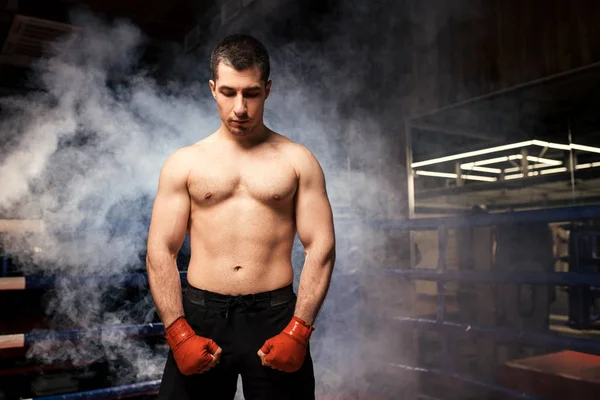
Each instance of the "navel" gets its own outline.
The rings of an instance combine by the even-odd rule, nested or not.
[[[242,269],[242,266],[238,265],[233,268],[235,269],[233,270],[238,271]]]
[[[204,199],[208,199],[212,197],[212,193],[211,192],[207,192],[204,197]]]

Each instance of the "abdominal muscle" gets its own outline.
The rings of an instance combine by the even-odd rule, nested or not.
[[[189,229],[191,250],[191,258],[188,270],[187,280],[191,286],[213,292],[232,295],[241,295],[275,290],[291,284],[293,280],[293,271],[291,263],[291,254],[295,232],[295,225],[290,211],[274,210],[263,205],[251,206],[252,210],[247,209],[241,210],[233,204],[221,204],[213,207],[192,209]]]

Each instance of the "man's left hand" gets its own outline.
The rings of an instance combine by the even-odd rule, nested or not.
[[[302,320],[294,316],[290,322],[282,332],[275,336],[267,340],[257,354],[261,359],[262,365],[286,372],[294,372],[300,369],[303,364],[306,354],[309,339],[314,328],[306,323]]]

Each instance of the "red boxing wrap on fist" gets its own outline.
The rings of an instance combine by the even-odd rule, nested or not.
[[[166,339],[172,351],[176,363],[180,371],[185,375],[189,375],[203,372],[213,360],[213,354],[220,348],[213,340],[196,335],[196,334],[184,317],[180,317],[166,329]]]
[[[314,328],[302,320],[294,316],[284,330],[279,334],[267,340],[260,350],[266,355],[264,360],[273,368],[288,372],[294,372],[300,369],[303,364],[309,339]]]

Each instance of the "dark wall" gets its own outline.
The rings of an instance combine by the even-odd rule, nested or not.
[[[412,10],[414,57],[413,74],[416,84],[415,98],[411,101],[413,112],[425,111],[543,77],[591,64],[600,61],[600,37],[597,33],[597,25],[600,18],[600,2],[592,0],[457,0],[450,2],[438,0],[413,1]]]

